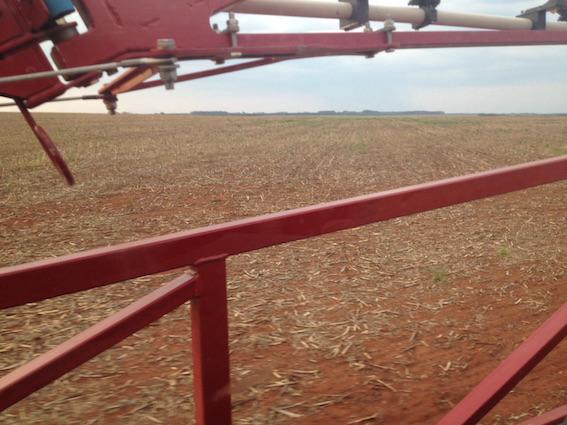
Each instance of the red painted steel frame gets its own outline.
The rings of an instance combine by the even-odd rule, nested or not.
[[[567,336],[567,302],[554,314],[475,388],[446,416],[437,425],[472,425],[478,422],[503,398],[560,342]]]
[[[520,425],[557,425],[562,423],[565,418],[567,418],[567,405],[565,405],[553,410],[534,418],[532,418],[519,424]]]
[[[395,32],[391,42],[385,32],[361,33],[254,34],[238,34],[238,47],[230,47],[228,35],[208,35],[209,44],[187,48],[182,44],[175,49],[166,51],[156,49],[154,45],[158,36],[148,39],[151,33],[144,32],[146,44],[136,49],[120,47],[110,33],[100,34],[95,45],[88,45],[86,36],[77,40],[72,39],[59,45],[55,52],[60,56],[59,61],[67,67],[90,65],[103,62],[146,57],[168,57],[173,56],[181,60],[218,59],[251,58],[279,57],[283,59],[296,59],[308,57],[344,55],[366,55],[394,49],[416,49],[439,48],[556,45],[567,45],[567,31],[463,31]],[[29,107],[35,107],[60,95],[69,87],[59,84],[56,89],[38,92],[26,98]],[[17,97],[18,92],[9,84],[1,86],[8,97]],[[176,36],[176,32],[166,32],[177,41],[189,38],[187,34]],[[133,43],[136,36],[121,34]],[[84,48],[88,48],[91,56],[85,57]],[[184,20],[183,27],[185,32],[187,24]],[[191,38],[192,43],[199,38]],[[14,69],[10,74],[18,73]]]
[[[211,258],[198,262],[195,266],[200,278],[204,283],[198,297],[192,299],[191,307],[192,325],[192,338],[193,357],[196,418],[198,424],[231,424],[231,403],[230,380],[228,312],[227,305],[227,284],[225,255],[217,258]]]
[[[0,308],[5,308],[192,264],[199,274],[194,279],[183,276],[10,374],[0,380],[0,409],[4,409],[135,332],[188,300],[192,300],[193,346],[196,410],[198,424],[231,424],[226,273],[225,260],[227,256],[389,219],[444,207],[552,182],[567,179],[567,156],[414,186],[356,198],[211,227],[51,260],[0,270]],[[443,420],[442,424],[475,423],[552,349],[565,335],[567,327],[567,303],[516,351],[450,414]],[[538,424],[556,423],[564,411],[558,409],[540,417]]]
[[[0,412],[82,364],[175,309],[190,299],[195,296],[198,278],[185,275],[174,280],[113,315],[5,376],[0,379]]]
[[[399,217],[493,196],[561,180],[567,179],[567,156],[555,158],[417,185],[359,197],[242,220],[111,247],[92,250],[55,259],[0,269],[0,308],[11,307],[147,275],[192,265],[201,259],[223,255],[234,255],[263,248]]]
[[[43,149],[60,174],[63,176],[69,185],[74,185],[75,181],[73,176],[67,165],[56,146],[43,127],[39,126],[21,99],[16,99],[16,103],[22,115],[28,124],[30,128],[40,143]]]
[[[97,64],[131,58],[174,56],[180,60],[208,59],[217,61],[226,59],[279,57],[288,59],[332,55],[367,55],[391,49],[404,49],[452,47],[567,44],[567,31],[534,31],[530,30],[478,31],[395,32],[391,34],[379,31],[367,33],[237,34],[237,43],[233,44],[233,34],[213,30],[210,23],[211,16],[235,3],[237,0],[169,0],[163,3],[152,0],[137,0],[134,12],[131,2],[119,1],[81,0],[79,10],[89,29],[83,34],[67,37],[57,36],[52,54],[59,68],[66,68]],[[36,41],[49,38],[50,25],[39,0],[27,10],[21,11],[21,0],[4,0],[0,5],[0,52],[9,45],[11,53],[0,57],[0,76],[16,75],[30,72],[52,70],[51,66]],[[25,100],[28,107],[35,107],[60,95],[69,88],[54,77],[50,79],[0,84],[0,95]],[[175,48],[168,50],[158,49],[157,40],[165,37],[175,41]],[[79,85],[86,85],[96,79],[92,77],[87,81],[81,81]],[[33,21],[38,15],[43,17],[40,23]],[[7,12],[2,14],[2,6]]]

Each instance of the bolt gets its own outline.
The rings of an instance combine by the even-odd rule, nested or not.
[[[177,79],[177,65],[171,64],[173,65],[159,65],[159,71],[160,77],[165,86],[166,90],[174,90],[174,84]]]
[[[229,18],[226,22],[227,25],[226,32],[233,33],[238,33],[240,30],[239,26],[239,22],[236,18],[236,16],[234,12],[229,12]]]
[[[117,101],[116,97],[105,97],[103,100],[104,105],[105,105],[107,110],[110,115],[116,115],[117,107]]]
[[[157,44],[158,51],[159,50],[172,50],[176,48],[176,44],[174,39],[158,39]]]
[[[173,64],[167,64],[165,65],[160,65],[158,68],[161,79],[165,86],[166,90],[174,90],[174,84],[177,79],[177,65]],[[157,44],[157,48],[160,50],[173,50],[177,47],[174,39],[158,39]]]

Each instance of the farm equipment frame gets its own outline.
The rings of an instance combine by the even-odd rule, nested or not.
[[[191,300],[192,338],[194,369],[194,394],[198,425],[231,424],[231,414],[226,261],[228,257],[276,245],[498,195],[567,179],[567,156],[398,189],[330,203],[223,224],[30,264],[0,269],[0,308],[8,308],[161,272],[192,266],[194,273],[183,275],[110,317],[0,379],[0,409],[5,409],[185,303]],[[567,302],[443,419],[440,425],[475,424],[485,415],[567,335]],[[532,424],[556,424],[567,415],[567,407],[562,407],[527,423]]]
[[[35,122],[28,110],[51,101],[101,99],[111,114],[116,113],[118,96],[136,90],[147,89],[161,85],[171,90],[175,83],[272,64],[285,60],[342,55],[359,55],[371,58],[381,52],[391,52],[402,49],[554,45],[567,45],[567,0],[551,0],[514,18],[452,12],[437,9],[440,0],[412,0],[409,7],[372,6],[367,0],[317,1],[307,0],[171,0],[163,4],[150,0],[125,1],[73,0],[1,0],[0,5],[0,96],[11,98],[20,111],[53,164],[70,186],[75,180],[68,166],[47,132]],[[242,34],[236,13],[301,17],[339,20],[340,29],[350,32],[261,34]],[[244,60],[248,62],[177,76],[177,64],[182,61],[210,60],[219,65],[231,60]],[[114,75],[120,69],[127,70],[99,89],[98,95],[61,98],[69,89],[89,86],[98,82],[104,72]],[[396,31],[398,23],[410,23],[415,30],[434,25],[474,29],[462,31]],[[210,24],[210,17],[220,12],[229,13],[225,29]],[[76,11],[81,17],[87,31],[80,33],[77,22],[67,22],[64,17]],[[52,41],[51,61],[39,45],[44,41]],[[558,13],[559,21],[550,22],[548,12]],[[383,28],[373,29],[370,24],[375,21],[383,22]],[[156,81],[146,81],[156,75],[161,78]],[[351,32],[362,27],[364,32]]]
[[[368,57],[400,49],[545,45],[567,45],[567,6],[565,0],[555,0],[511,18],[438,11],[439,0],[412,0],[406,8],[373,6],[366,0],[323,1],[297,0],[171,0],[167,2],[137,0],[134,7],[131,2],[88,0],[0,0],[0,95],[12,99],[60,173],[70,185],[75,179],[46,131],[37,124],[28,110],[48,102],[69,99],[59,97],[70,89],[95,84],[105,72],[112,74],[122,67],[128,69],[99,90],[98,94],[80,98],[102,100],[110,112],[115,114],[118,95],[161,85],[172,89],[175,83],[296,59],[340,55],[360,55]],[[230,425],[231,407],[228,326],[226,259],[230,256],[329,233],[494,196],[567,179],[567,156],[459,177],[209,227],[29,264],[0,269],[0,308],[5,309],[148,275],[189,267],[194,269],[0,379],[0,410],[4,410],[190,300],[192,308],[195,411],[198,425]],[[567,302],[529,338],[439,422],[446,425],[477,423],[567,335]],[[361,33],[241,34],[236,13],[339,19],[342,30],[366,29]],[[250,61],[177,76],[177,62],[208,59],[220,65],[229,60],[246,59]],[[432,31],[396,31],[396,23],[410,23],[417,30],[432,24],[486,30]],[[567,415],[567,405],[530,420],[529,424],[559,424]],[[219,12],[228,12],[227,29],[211,27],[210,17]],[[76,10],[87,26],[87,32],[79,33],[76,24],[63,19]],[[52,41],[52,64],[38,43]],[[548,22],[548,11],[559,13],[559,22]],[[374,31],[370,26],[370,21],[384,21],[384,27]],[[159,80],[147,81],[158,74]]]

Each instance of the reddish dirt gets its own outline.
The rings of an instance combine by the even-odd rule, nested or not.
[[[228,262],[233,404],[235,424],[434,424],[567,300],[567,187],[561,183],[413,216],[231,258]],[[43,182],[41,163],[24,175],[19,162],[9,171],[24,176],[2,188],[7,200],[0,222],[3,264],[7,265],[249,216],[555,155],[564,144],[565,118],[519,119],[443,118],[370,120],[284,119],[217,120],[167,117],[117,117],[132,131],[114,135],[103,154],[111,170],[101,170],[99,157],[82,159],[78,150],[79,178],[100,177],[71,191]],[[9,424],[110,423],[191,423],[193,414],[189,308],[183,307],[3,413],[0,422]],[[3,374],[176,276],[176,272],[144,278],[7,311],[0,321],[0,368]],[[566,346],[563,342],[482,422],[488,424],[514,424],[567,402]],[[192,136],[153,150],[155,139],[174,140],[187,131],[189,119]],[[120,143],[138,146],[129,164],[126,171]],[[139,170],[146,155],[154,160],[147,169]],[[108,118],[92,117],[94,122],[112,125]],[[89,129],[80,116],[67,118]],[[209,144],[201,146],[205,133]]]

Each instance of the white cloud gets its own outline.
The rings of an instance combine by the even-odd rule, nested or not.
[[[473,113],[480,112],[500,113],[504,111],[511,113],[529,113],[535,111],[542,113],[562,113],[566,111],[567,85],[542,82],[534,85],[510,85],[495,87],[467,87],[456,90],[452,87],[442,88],[417,88],[411,91],[411,103],[418,106],[460,113]]]
[[[193,110],[220,109],[234,111],[310,111],[322,109],[441,109],[451,112],[567,112],[567,76],[564,72],[567,65],[567,46],[542,47],[471,48],[463,49],[401,50],[391,54],[381,53],[371,60],[355,57],[344,57],[291,61],[256,69],[179,84],[173,93],[158,89],[121,96],[119,107],[121,111],[138,112],[187,112]],[[239,14],[242,32],[255,32],[337,31],[338,21],[331,20],[272,17],[262,17]],[[442,2],[442,9],[467,12],[514,16],[524,9],[538,5],[542,1],[528,0],[476,1],[454,0]],[[100,102],[83,102],[71,104],[53,104],[42,106],[41,111],[105,112]],[[180,72],[191,72],[215,66],[209,61],[184,63]],[[402,6],[408,4],[406,0],[382,0],[376,4]],[[97,91],[90,89],[81,91],[70,91],[68,95],[86,94]],[[212,19],[223,25],[227,17],[220,14]]]

